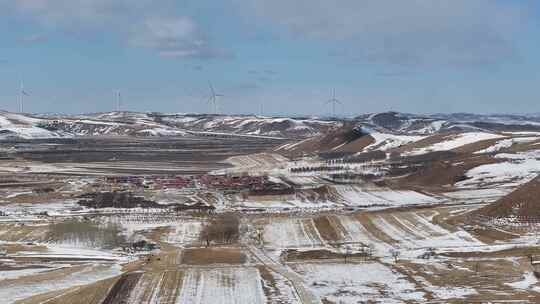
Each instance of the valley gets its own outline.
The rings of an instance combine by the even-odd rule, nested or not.
[[[538,203],[538,175],[540,171],[540,117],[530,116],[420,116],[390,112],[340,119],[204,116],[113,112],[72,117],[30,116],[5,112],[0,125],[0,217],[0,296],[7,303],[225,303],[322,303],[538,303],[540,299],[540,259]]]

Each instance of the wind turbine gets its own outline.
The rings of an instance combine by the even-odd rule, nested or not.
[[[19,107],[20,113],[23,113],[24,111],[24,96],[30,96],[24,89],[24,85],[22,81],[21,80],[20,89],[19,95],[20,93],[19,100]]]
[[[260,115],[261,117],[264,116],[264,104],[262,100],[261,101],[259,107],[260,107],[259,111],[260,109]]]
[[[116,111],[119,112],[120,112],[121,108],[121,91],[119,90],[118,90],[114,91],[114,92],[116,99]]]
[[[218,97],[224,97],[224,95],[220,94],[216,94],[216,93],[210,81],[208,82],[211,94],[208,100],[213,106],[214,110],[214,114],[218,114],[218,106],[217,101]]]
[[[342,105],[341,101],[338,100],[335,95],[335,89],[333,89],[332,95],[331,99],[330,99],[325,103],[333,105],[332,106],[332,114],[334,118],[336,115],[336,106],[337,104]]]

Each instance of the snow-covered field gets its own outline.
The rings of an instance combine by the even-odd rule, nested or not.
[[[182,304],[196,304],[209,303],[232,304],[246,303],[261,304],[267,303],[263,290],[259,271],[255,268],[228,268],[226,269],[205,270],[199,269],[188,270],[185,274],[180,293],[175,303]]]
[[[27,282],[24,277],[12,280],[0,280],[0,299],[5,303],[10,303],[43,293],[89,284],[97,281],[113,277],[121,274],[120,266],[116,264],[104,264],[94,263],[89,265],[77,266],[60,277],[49,275],[42,275],[41,281],[34,277]],[[63,270],[57,270],[58,273]]]
[[[181,220],[175,223],[170,227],[170,231],[163,240],[169,243],[180,245],[180,246],[187,245],[194,243],[199,240],[201,229],[202,231],[203,224],[201,221],[191,220]]]
[[[351,206],[368,206],[372,205],[395,206],[431,204],[442,201],[438,198],[434,197],[410,190],[394,190],[382,188],[372,189],[362,189],[361,187],[350,185],[336,185],[335,188],[338,194]]]
[[[336,303],[350,304],[362,302],[377,303],[401,303],[408,301],[420,302],[425,301],[423,292],[416,290],[415,284],[407,280],[407,278],[382,264],[373,262],[355,264],[337,264],[331,263],[321,264],[301,263],[291,265],[307,282],[310,287],[323,299]]]
[[[499,163],[482,165],[474,168],[466,172],[467,179],[456,184],[457,187],[463,188],[474,189],[482,187],[497,185],[510,186],[514,186],[523,184],[529,181],[535,177],[540,173],[540,150],[535,150],[524,153],[508,154],[509,153],[497,154],[495,157],[504,161]]]
[[[460,230],[453,232],[447,230],[433,223],[421,214],[409,212],[407,213],[396,213],[385,216],[376,215],[371,218],[374,225],[381,231],[398,242],[398,246],[409,249],[427,248],[456,247],[479,246],[484,244],[477,240],[467,232]]]
[[[467,203],[484,202],[490,202],[495,201],[500,198],[510,193],[514,188],[503,188],[499,187],[497,188],[475,189],[466,189],[448,192],[443,193],[443,195],[450,198],[458,201]]]
[[[504,149],[510,148],[511,147],[515,144],[524,143],[528,143],[540,140],[540,137],[516,137],[514,138],[505,139],[497,141],[494,145],[493,145],[489,147],[475,152],[475,154],[490,153],[494,153]]]
[[[317,229],[312,219],[277,218],[275,219],[271,219],[269,224],[264,227],[264,233],[263,237],[266,243],[272,248],[290,248],[313,247],[320,247],[325,243],[317,230]]]
[[[417,148],[405,154],[410,155],[418,155],[430,152],[443,151],[447,151],[455,149],[463,146],[481,141],[500,138],[504,136],[497,134],[481,132],[469,132],[467,133],[461,133],[446,137],[442,141],[429,145],[425,147]]]
[[[376,141],[364,149],[367,150],[378,150],[385,151],[390,149],[397,148],[403,145],[419,141],[425,138],[425,136],[411,135],[398,135],[376,132],[372,131],[368,131],[370,136]]]
[[[340,209],[344,207],[375,207],[379,208],[418,205],[425,205],[445,202],[446,199],[438,196],[431,196],[410,190],[396,190],[380,187],[374,187],[366,188],[356,185],[332,185],[327,186],[328,194],[324,195],[317,194],[315,191],[305,190],[300,191],[293,195],[278,195],[271,197],[252,197],[226,204],[239,208],[259,208],[276,211],[285,210],[319,210]],[[312,188],[319,182],[316,178],[310,177],[300,177],[288,178],[288,180],[293,181],[308,188]]]

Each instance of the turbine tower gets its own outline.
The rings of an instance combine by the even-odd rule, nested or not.
[[[212,104],[214,112],[213,114],[218,114],[218,106],[217,101],[218,97],[221,97],[225,96],[221,94],[217,94],[214,89],[213,86],[209,80],[208,85],[209,83],[210,93],[210,98],[209,96],[208,102],[210,102]]]
[[[333,89],[332,93],[332,97],[327,102],[327,104],[331,104],[332,106],[332,116],[335,117],[336,115],[336,105],[340,105],[342,104],[341,101],[336,98],[335,93],[335,89]]]
[[[120,90],[116,90],[114,93],[116,98],[116,111],[119,112],[120,112],[121,108],[121,92]]]
[[[20,86],[19,99],[19,109],[20,113],[24,113],[24,96],[30,96],[24,89],[24,85],[22,81],[21,82]]]

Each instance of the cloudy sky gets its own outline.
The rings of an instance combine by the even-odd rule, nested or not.
[[[17,98],[21,81],[30,96],[26,97],[27,111],[75,113],[114,110],[114,90],[121,90],[125,109],[135,111],[210,112],[208,81],[225,97],[220,99],[222,113],[243,113],[288,114],[321,115],[331,113],[326,103],[333,88],[344,105],[337,110],[344,115],[391,110],[420,113],[448,112],[515,113],[540,112],[540,1],[528,0],[172,0],[0,0],[0,109],[17,110]]]

